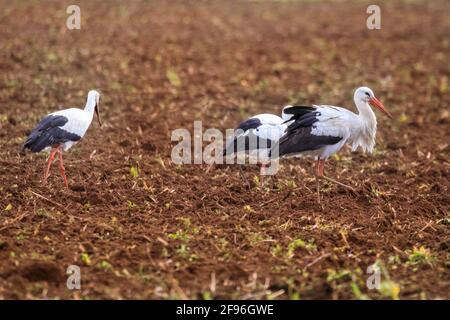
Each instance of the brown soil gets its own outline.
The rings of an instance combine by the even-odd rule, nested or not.
[[[331,299],[356,298],[449,299],[449,252],[449,134],[449,59],[450,34],[448,1],[387,2],[382,5],[382,30],[366,30],[366,2],[174,2],[170,4],[148,1],[81,1],[82,30],[66,30],[66,6],[58,2],[2,1],[0,7],[0,298],[238,298]],[[376,152],[370,156],[345,150],[327,163],[326,174],[356,187],[355,194],[323,182],[323,203],[317,205],[311,159],[285,160],[271,188],[245,187],[235,166],[221,166],[206,175],[206,166],[194,165],[177,166],[170,162],[172,129],[193,127],[193,120],[204,120],[204,127],[231,128],[244,117],[261,112],[279,113],[280,107],[288,103],[331,103],[353,109],[352,91],[360,85],[369,85],[394,115],[393,121],[377,113],[379,125]],[[47,154],[22,154],[19,147],[39,119],[48,112],[71,106],[83,106],[87,91],[93,87],[101,91],[102,129],[94,122],[83,141],[64,155],[71,188],[65,191],[55,165],[48,185],[40,184]],[[381,290],[366,289],[367,267],[377,261],[383,266]],[[73,264],[81,266],[81,291],[66,289],[66,268]],[[246,173],[251,180],[258,174],[257,166],[247,166]],[[129,172],[132,165],[140,171],[136,178]],[[178,75],[179,81],[169,81],[168,73]]]

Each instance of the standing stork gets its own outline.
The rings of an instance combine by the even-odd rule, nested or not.
[[[253,116],[241,122],[235,129],[233,138],[223,150],[223,157],[234,157],[245,156],[253,162],[260,164],[261,184],[270,160],[269,153],[271,148],[284,134],[292,115],[284,113],[284,110],[292,106],[287,106],[283,108],[281,116],[266,113]],[[242,171],[241,165],[239,165],[240,173],[249,187],[249,184]],[[207,169],[207,173],[212,168],[213,164]]]
[[[271,157],[296,156],[310,155],[316,158],[315,174],[317,181],[317,188],[318,200],[320,204],[320,192],[319,179],[322,178],[347,188],[353,188],[324,175],[324,166],[326,159],[337,152],[347,143],[351,145],[353,152],[360,146],[364,152],[371,153],[374,147],[377,125],[376,117],[370,106],[377,108],[391,118],[390,114],[383,105],[375,96],[372,90],[367,87],[359,87],[354,94],[354,101],[359,113],[356,114],[344,108],[327,105],[297,106],[286,108],[284,112],[291,115],[294,121],[288,126],[286,133],[271,150]]]
[[[44,117],[38,124],[35,129],[31,132],[23,146],[23,149],[28,149],[32,152],[38,152],[51,148],[51,150],[44,176],[44,182],[45,184],[49,175],[49,171],[56,153],[58,154],[60,171],[62,178],[67,189],[68,184],[63,161],[62,150],[67,151],[84,136],[92,121],[95,110],[100,127],[101,123],[98,108],[100,95],[97,91],[91,90],[88,94],[85,109],[73,108],[66,109],[51,113]]]

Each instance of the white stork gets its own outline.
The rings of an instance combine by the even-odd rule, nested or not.
[[[85,109],[73,108],[66,109],[51,113],[43,118],[38,124],[35,129],[31,132],[23,146],[23,149],[28,149],[32,152],[38,152],[51,148],[51,150],[44,176],[44,184],[49,176],[49,171],[56,153],[58,154],[59,158],[60,172],[66,186],[68,189],[68,184],[62,157],[62,150],[67,151],[84,136],[92,121],[94,112],[96,112],[98,121],[101,127],[101,123],[99,113],[99,101],[100,95],[96,90],[91,90],[88,94]]]
[[[292,115],[285,114],[283,109],[281,116],[266,113],[253,116],[240,123],[235,129],[233,138],[223,150],[223,157],[233,157],[245,156],[255,163],[260,163],[261,185],[269,160],[269,153],[271,148],[284,134]],[[243,173],[240,165],[239,167],[241,175],[245,180],[248,186],[249,184]],[[213,165],[211,165],[206,172],[208,172]],[[285,108],[291,107],[287,105]]]
[[[377,125],[376,117],[370,106],[375,107],[391,118],[390,114],[383,105],[375,96],[372,90],[367,87],[359,87],[354,94],[354,101],[359,113],[356,114],[344,108],[327,105],[295,106],[285,108],[284,112],[291,115],[294,121],[287,128],[286,133],[271,150],[271,158],[287,156],[298,156],[309,155],[315,157],[316,161],[315,173],[317,180],[317,190],[319,203],[320,199],[319,177],[351,189],[352,188],[331,178],[324,176],[324,166],[326,159],[341,149],[346,143],[350,144],[353,152],[360,146],[364,152],[371,153],[374,147]]]

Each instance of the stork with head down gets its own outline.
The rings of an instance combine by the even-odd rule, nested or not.
[[[245,157],[251,163],[258,163],[260,166],[260,184],[263,185],[263,177],[267,174],[266,170],[270,163],[269,155],[271,148],[284,134],[286,129],[291,121],[292,115],[286,114],[284,110],[291,106],[287,106],[282,109],[281,116],[267,113],[257,114],[239,123],[235,129],[233,135],[222,152],[222,156],[229,159],[235,159],[241,157]],[[240,173],[245,182],[250,189],[250,184],[243,173],[241,165],[239,165]],[[210,171],[214,164],[213,162],[208,168],[206,172]]]

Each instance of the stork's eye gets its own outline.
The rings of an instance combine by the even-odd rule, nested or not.
[[[370,98],[370,94],[367,92],[365,92],[365,95]]]

